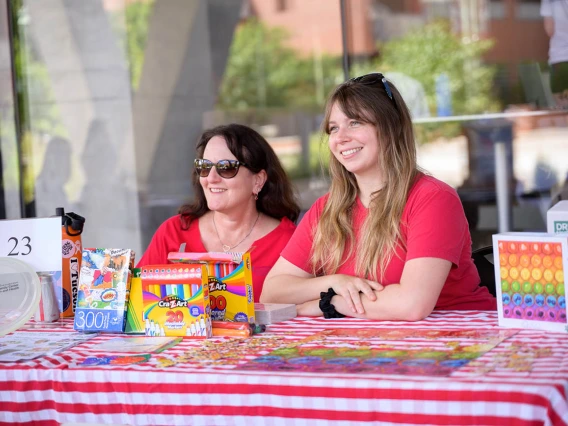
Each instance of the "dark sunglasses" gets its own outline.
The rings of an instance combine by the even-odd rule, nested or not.
[[[381,82],[389,98],[394,102],[392,92],[388,83],[386,79],[382,73],[372,73],[364,75],[357,77],[352,78],[347,82],[356,83],[360,83],[366,85],[374,85],[379,82]]]
[[[245,166],[247,165],[237,160],[220,160],[216,163],[211,162],[210,160],[204,159],[195,159],[194,164],[196,171],[200,177],[207,177],[211,171],[212,167],[215,167],[217,174],[221,177],[225,179],[229,179],[235,177],[237,174],[240,166]]]

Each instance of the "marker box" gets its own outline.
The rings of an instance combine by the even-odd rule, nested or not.
[[[218,252],[200,253],[184,252],[180,250],[180,252],[170,253],[167,260],[175,264],[200,265],[205,265],[208,275],[208,279],[212,321],[233,321],[255,323],[254,299],[252,277],[252,268],[250,252],[240,253],[234,252],[222,253]]]
[[[169,265],[149,265],[141,268],[144,330],[147,336],[181,336],[189,338],[205,339],[212,336],[207,269],[202,265]]]
[[[145,326],[143,318],[143,302],[142,293],[141,268],[134,268],[132,271],[132,275],[128,300],[127,317],[125,328],[125,334],[145,334]]]
[[[493,235],[493,246],[499,320],[499,326],[537,329],[561,332],[568,332],[565,286],[564,276],[568,267],[568,236],[543,233],[532,233],[512,232]]]

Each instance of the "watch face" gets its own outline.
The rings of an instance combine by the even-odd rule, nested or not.
[[[14,258],[0,257],[0,303],[0,336],[13,332],[22,326],[30,319],[37,309],[39,305],[41,294],[41,286],[39,278],[37,274],[32,267],[25,262]]]

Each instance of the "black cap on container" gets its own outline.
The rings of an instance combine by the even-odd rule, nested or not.
[[[62,207],[58,207],[56,208],[56,212],[55,216],[64,216],[65,214],[64,208]]]

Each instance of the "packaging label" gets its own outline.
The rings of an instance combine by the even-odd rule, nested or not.
[[[568,233],[568,221],[554,221],[554,232],[557,233]]]
[[[143,315],[146,336],[184,336],[198,338],[212,337],[209,301],[209,289],[206,283],[207,276],[201,266],[191,268],[181,265],[150,265],[142,268],[141,275],[142,285]]]

